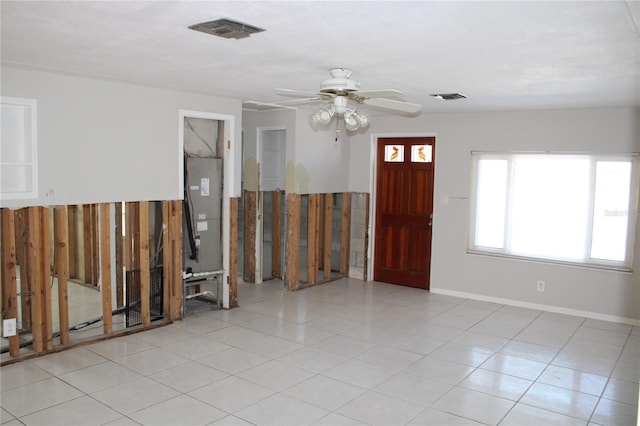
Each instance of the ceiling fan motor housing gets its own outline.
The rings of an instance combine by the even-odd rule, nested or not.
[[[334,68],[330,70],[332,78],[323,80],[320,85],[320,92],[333,94],[344,95],[350,92],[359,90],[360,86],[359,81],[348,79],[352,72],[350,69],[342,68]]]

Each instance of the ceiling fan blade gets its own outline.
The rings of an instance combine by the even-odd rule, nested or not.
[[[321,96],[327,94],[322,94],[318,92],[294,90],[290,89],[276,88],[275,90],[276,94],[284,96],[295,97],[305,97],[305,98]]]
[[[410,114],[414,114],[419,113],[422,109],[422,105],[401,101],[383,98],[373,98],[371,99],[365,99],[363,102],[364,105],[390,110],[398,112]]]
[[[243,110],[250,111],[263,111],[283,109],[296,109],[293,107],[276,103],[272,103],[259,101],[247,100],[248,101],[243,101],[242,106]]]
[[[407,96],[407,94],[401,91],[393,89],[375,89],[371,90],[359,90],[354,92],[355,95],[366,98],[403,98]]]

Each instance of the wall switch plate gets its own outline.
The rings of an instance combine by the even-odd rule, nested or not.
[[[546,285],[545,281],[540,280],[538,281],[537,282],[537,291],[539,292],[543,292],[545,291],[545,287]]]
[[[15,336],[16,334],[16,319],[14,318],[9,318],[11,319],[7,319],[3,320],[3,337],[8,337]]]

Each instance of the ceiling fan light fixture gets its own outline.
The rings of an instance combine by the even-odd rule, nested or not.
[[[369,124],[369,117],[365,114],[356,110],[354,110],[352,114],[353,117],[358,123],[361,128],[367,127]]]
[[[354,116],[354,114],[350,111],[346,112],[343,117],[345,122],[345,126],[348,131],[355,131],[359,129],[360,128],[360,124],[359,123]]]
[[[324,125],[329,124],[335,113],[335,107],[331,106],[324,108],[322,108],[314,113],[312,116],[312,121],[314,125]]]

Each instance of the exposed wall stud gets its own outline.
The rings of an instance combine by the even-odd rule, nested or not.
[[[68,301],[68,282],[69,274],[68,270],[69,258],[69,250],[68,227],[69,223],[68,214],[69,210],[67,206],[56,206],[54,210],[55,269],[57,277],[58,303],[60,342],[63,345],[69,345],[69,324]]]
[[[285,273],[285,282],[288,289],[293,290],[299,287],[300,250],[300,194],[286,193],[286,224]]]
[[[112,318],[112,306],[111,283],[111,249],[110,210],[110,204],[106,203],[99,204],[99,216],[100,230],[99,234],[100,244],[100,266],[101,288],[102,304],[103,326],[103,334],[108,335],[113,333]]]
[[[15,212],[6,208],[2,208],[0,212],[1,230],[0,254],[2,287],[2,320],[12,318],[17,318],[18,314],[17,297],[17,265]],[[11,357],[17,357],[19,354],[19,334],[17,331],[14,336],[8,337],[9,343],[9,353]]]

